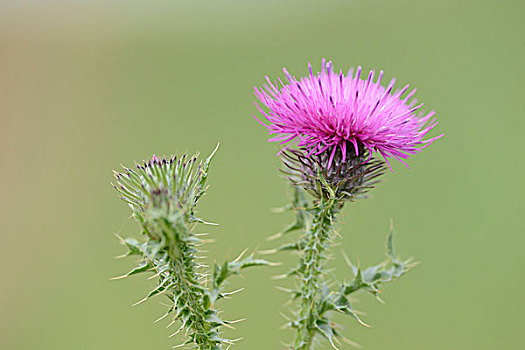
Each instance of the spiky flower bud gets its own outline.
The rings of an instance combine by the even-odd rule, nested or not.
[[[215,265],[211,272],[199,260],[199,249],[206,241],[193,231],[196,223],[206,223],[197,217],[194,208],[207,189],[208,168],[215,151],[204,161],[197,161],[199,155],[165,158],[161,159],[154,155],[151,160],[136,165],[135,169],[124,168],[123,172],[114,172],[117,182],[114,186],[120,196],[131,208],[133,215],[140,224],[144,239],[140,241],[129,238],[121,241],[129,249],[125,255],[135,255],[139,257],[139,265],[122,277],[148,272],[157,278],[157,285],[140,302],[161,294],[165,295],[170,301],[171,306],[159,320],[171,315],[172,319],[170,326],[178,322],[179,328],[174,334],[182,330],[188,335],[183,345],[191,345],[203,350],[216,350],[223,349],[225,344],[229,345],[233,342],[220,336],[220,327],[231,322],[220,319],[215,303],[229,293],[222,291],[225,280],[232,275],[239,274],[241,269],[253,266],[270,265],[265,260],[255,259],[253,254],[241,261],[241,256],[233,261]]]

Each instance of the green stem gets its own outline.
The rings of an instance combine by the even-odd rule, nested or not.
[[[191,324],[196,336],[195,337],[195,342],[199,347],[199,349],[204,350],[211,349],[215,342],[211,342],[206,335],[209,327],[204,319],[204,315],[205,311],[201,303],[202,296],[199,289],[188,280],[195,274],[187,273],[189,272],[183,265],[182,261],[176,261],[173,265],[175,273],[178,278],[177,288],[179,288],[183,293],[192,319]]]
[[[298,318],[295,323],[297,332],[293,348],[295,350],[307,350],[311,349],[313,340],[316,330],[316,320],[318,319],[317,294],[321,289],[321,283],[323,278],[324,260],[326,257],[325,252],[329,247],[333,231],[332,226],[337,209],[337,202],[332,199],[320,202],[319,206],[313,209],[314,213],[310,227],[307,233],[302,238],[302,245],[304,248],[301,252],[298,270],[301,282]]]
[[[177,239],[181,236],[174,234],[177,230],[172,228],[171,232],[172,245],[170,251],[171,262],[170,266],[176,279],[176,288],[182,292],[182,296],[179,300],[186,302],[182,309],[188,311],[188,323],[193,330],[195,336],[194,341],[200,350],[205,350],[220,349],[221,347],[219,342],[210,338],[210,334],[214,333],[219,336],[215,329],[212,333],[213,328],[211,324],[206,321],[206,309],[203,302],[205,292],[199,284],[198,278],[199,274],[196,270],[193,253],[194,249],[192,245],[184,241]],[[184,236],[190,236],[188,228],[182,222],[179,228],[184,232]]]

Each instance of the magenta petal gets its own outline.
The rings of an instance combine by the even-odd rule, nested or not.
[[[361,80],[361,67],[357,68],[353,76],[353,68],[345,75],[340,71],[333,70],[331,61],[322,60],[321,72],[315,74],[310,63],[308,63],[308,75],[297,80],[284,68],[287,83],[277,79],[281,87],[266,77],[267,85],[261,88],[255,88],[255,95],[270,113],[266,113],[257,105],[261,114],[268,120],[269,125],[254,117],[272,133],[281,135],[271,140],[285,144],[296,138],[300,140],[296,145],[308,149],[310,154],[318,154],[331,147],[330,165],[338,146],[345,155],[346,143],[352,143],[357,155],[360,144],[370,151],[378,152],[386,159],[392,157],[407,165],[402,159],[421,151],[443,135],[425,139],[426,134],[438,124],[433,119],[433,111],[424,116],[418,116],[417,110],[424,106],[413,99],[415,88],[402,98],[410,86],[407,84],[399,91],[393,90],[396,79],[392,79],[385,89],[381,84],[384,71],[380,71],[375,83],[373,70],[365,78]]]

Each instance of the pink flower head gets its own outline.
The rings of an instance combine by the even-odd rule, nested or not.
[[[278,135],[268,141],[277,141],[285,145],[284,149],[295,143],[299,147],[307,149],[309,155],[330,152],[329,167],[339,147],[344,161],[347,147],[355,147],[355,153],[359,155],[359,143],[371,154],[375,151],[382,155],[388,165],[388,158],[392,157],[407,165],[403,160],[420,151],[442,135],[424,140],[425,135],[438,124],[432,117],[436,113],[432,111],[425,115],[417,112],[424,104],[417,104],[413,97],[415,89],[405,95],[409,88],[408,84],[400,90],[392,91],[396,79],[392,79],[386,88],[381,85],[382,70],[374,81],[375,72],[371,71],[365,80],[361,79],[361,67],[358,67],[354,76],[352,68],[345,76],[342,71],[334,72],[330,60],[327,64],[323,58],[321,72],[314,75],[309,62],[309,75],[298,80],[283,69],[288,82],[278,81],[273,83],[266,76],[267,84],[262,88],[255,87],[255,95],[270,110],[266,112],[256,103],[257,108],[268,121],[267,125],[254,116],[260,123],[267,127],[270,133]]]

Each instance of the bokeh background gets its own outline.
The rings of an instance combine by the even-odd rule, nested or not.
[[[267,133],[253,118],[253,86],[262,83],[265,73],[275,78],[284,66],[297,75],[305,74],[308,60],[318,67],[323,56],[333,60],[337,69],[360,65],[367,69],[385,69],[387,79],[396,76],[399,86],[408,82],[419,89],[417,96],[429,109],[435,109],[440,123],[433,135],[444,132],[447,136],[410,160],[411,170],[397,164],[369,199],[345,207],[340,248],[365,265],[382,260],[391,217],[394,221],[400,255],[415,256],[422,264],[401,280],[386,287],[383,306],[368,295],[359,295],[358,309],[368,312],[363,318],[374,327],[367,329],[347,319],[344,334],[368,349],[523,349],[524,231],[523,151],[524,141],[524,1],[448,0],[437,1],[393,0],[144,1],[140,0],[1,0],[0,5],[0,145],[1,314],[0,349],[166,349],[178,343],[162,325],[152,323],[162,312],[161,299],[133,308],[129,307],[146,293],[149,283],[142,277],[118,282],[108,280],[132,267],[133,261],[112,259],[123,251],[113,234],[134,235],[138,229],[110,185],[112,169],[157,154],[200,150],[207,155],[220,140],[221,149],[211,170],[210,191],[199,207],[202,216],[221,225],[208,231],[219,241],[210,247],[210,260],[233,256],[247,247],[265,249],[275,245],[264,240],[291,220],[290,215],[272,213],[271,208],[288,203],[288,186],[278,173],[277,145],[266,143]],[[232,288],[245,287],[244,292],[221,304],[228,318],[248,318],[227,336],[245,338],[234,348],[256,350],[281,349],[291,334],[278,328],[286,321],[278,314],[287,298],[269,278],[284,271],[285,267],[250,271],[232,283]],[[351,276],[338,253],[333,264],[339,277]],[[283,254],[272,259],[290,264],[295,260]]]

